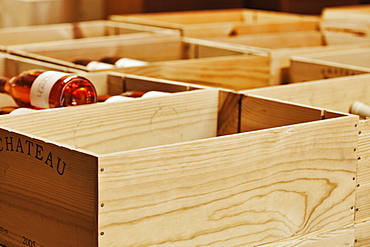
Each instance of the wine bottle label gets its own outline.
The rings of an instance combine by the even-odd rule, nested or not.
[[[120,59],[116,61],[115,66],[119,68],[135,67],[138,66],[144,66],[148,64],[147,62],[139,60],[127,58],[120,58]]]
[[[88,70],[97,70],[110,69],[114,68],[114,66],[110,64],[100,62],[96,61],[92,61],[88,63],[86,67],[87,67]]]
[[[32,106],[43,108],[49,108],[49,100],[50,92],[54,84],[61,78],[65,76],[71,74],[61,72],[51,71],[46,71],[38,76],[33,83],[31,87],[30,96],[30,102]]]

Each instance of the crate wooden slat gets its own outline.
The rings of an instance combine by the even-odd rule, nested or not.
[[[87,38],[104,36],[128,34],[133,33],[151,32],[172,33],[177,33],[177,31],[160,28],[139,25],[126,23],[122,23],[105,20],[97,20],[93,21],[87,21],[42,25],[38,25],[23,27],[2,28],[0,31],[1,38],[0,45],[4,46],[53,41],[75,39]]]
[[[251,246],[286,239],[293,235],[302,236],[320,231],[330,232],[353,223],[356,181],[351,178],[356,175],[357,155],[353,150],[357,144],[358,120],[356,116],[341,114],[322,109],[284,102],[251,95],[244,96],[227,92],[206,89],[175,93],[163,97],[108,104],[97,104],[39,111],[28,115],[3,116],[0,132],[0,156],[1,210],[8,213],[0,217],[0,243],[21,245],[22,236],[33,241],[39,246],[113,246],[126,245],[189,246],[221,244],[225,246]],[[232,107],[241,108],[240,123],[241,133],[236,132],[221,136],[217,135],[220,115],[230,111]],[[24,143],[32,143],[30,150],[20,150]],[[270,122],[259,111],[267,111],[270,115]],[[250,125],[248,118],[253,115],[257,124]],[[256,108],[250,107],[251,102]]]
[[[290,78],[291,82],[298,82],[332,78],[366,73],[370,73],[370,64],[368,58],[370,51],[369,47],[358,48],[345,49],[340,51],[332,51],[316,53],[296,55],[291,57]]]
[[[365,247],[369,245],[370,243],[370,238],[369,234],[370,228],[370,220],[367,220],[369,221],[359,223],[355,225],[356,235],[355,237],[356,241],[354,246],[357,247]]]
[[[329,44],[359,43],[365,42],[369,42],[370,32],[369,26],[370,8],[370,4],[363,4],[361,5],[353,5],[333,7],[328,7],[323,9],[322,14],[322,19],[320,23],[320,27],[325,37],[326,42]]]
[[[279,99],[302,104],[309,105],[342,112],[349,112],[351,104],[355,101],[360,101],[370,105],[369,96],[369,91],[368,82],[370,78],[368,74],[359,75],[305,82],[266,88],[247,90],[242,92],[252,94]],[[361,119],[359,123],[358,142],[357,152],[359,158],[357,168],[356,182],[358,186],[356,188],[355,222],[357,223],[369,221],[370,215],[369,201],[370,185],[370,168],[369,170],[370,154],[368,144],[370,140],[370,123],[368,119]],[[367,230],[357,237],[359,243],[370,238],[369,231],[369,224],[364,224]]]
[[[237,56],[215,57],[199,59],[163,62],[159,62],[147,66],[119,69],[120,72],[157,78],[180,81],[212,87],[216,87],[234,90],[239,90],[260,87],[269,86],[269,80],[270,72],[269,61],[268,57],[248,55],[239,55]]]
[[[232,35],[236,33],[251,33],[274,32],[301,30],[312,30],[318,27],[319,18],[314,16],[302,15],[269,11],[246,9],[224,9],[220,10],[209,10],[187,11],[156,13],[131,14],[121,15],[110,15],[108,19],[116,21],[131,23],[180,30],[183,36],[201,38],[199,37],[222,36]]]

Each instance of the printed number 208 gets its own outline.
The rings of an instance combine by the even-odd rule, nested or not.
[[[22,239],[23,237],[23,244],[30,247],[36,247],[36,242],[31,240],[32,239],[27,238],[23,236]]]

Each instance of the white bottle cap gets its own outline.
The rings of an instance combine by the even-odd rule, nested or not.
[[[14,110],[9,113],[9,115],[17,115],[29,113],[37,111],[37,110],[29,108],[18,108]]]
[[[114,65],[113,65],[106,63],[96,61],[92,61],[90,62],[86,65],[86,66],[88,70],[99,70],[110,69],[114,68]]]
[[[118,60],[117,60],[115,64],[116,67],[120,68],[135,67],[140,66],[144,66],[148,64],[148,62],[143,61],[134,59],[126,58],[122,58]]]
[[[146,92],[143,96],[142,94],[141,98],[150,98],[162,96],[171,94],[167,92],[153,91],[150,91]]]
[[[105,99],[104,103],[110,103],[119,102],[128,101],[135,100],[135,98],[122,96],[118,95],[114,95],[116,96],[109,97],[106,101]]]
[[[355,101],[352,105],[350,111],[350,113],[356,114],[362,117],[367,118],[365,117],[370,117],[370,106],[358,101]]]

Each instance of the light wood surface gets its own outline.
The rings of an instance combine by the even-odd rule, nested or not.
[[[357,140],[356,117],[345,117],[301,125],[289,126],[257,132],[252,132],[145,150],[145,154],[138,150],[101,156],[100,164],[104,171],[99,173],[100,187],[99,202],[105,205],[99,208],[99,232],[105,234],[98,239],[101,246],[114,246],[123,241],[129,246],[141,245],[174,246],[213,246],[221,244],[225,246],[250,246],[283,239],[294,235],[301,236],[319,229],[335,229],[353,223],[354,181],[357,159],[356,154],[353,150]],[[310,132],[315,125],[315,136]],[[125,160],[124,166],[120,163]]]
[[[353,47],[352,48],[334,51],[318,52],[314,52],[310,54],[304,54],[293,56],[291,57],[290,78],[290,82],[298,82],[322,79],[361,74],[370,72],[370,64],[368,60],[368,56],[370,53],[369,45],[365,45],[363,48]]]

